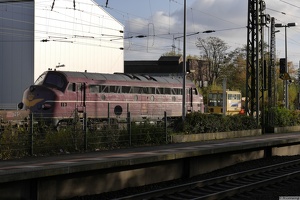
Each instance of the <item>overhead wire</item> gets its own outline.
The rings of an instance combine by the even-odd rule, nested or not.
[[[274,16],[277,22],[284,24],[287,24],[291,22],[291,21],[295,22],[300,19],[300,16],[295,15],[291,13],[292,8],[300,9],[300,6],[297,5],[283,0],[278,0],[278,3],[280,3],[280,8],[285,9],[281,11],[273,8],[267,8],[269,10],[273,12],[274,12]],[[289,29],[289,33],[287,36],[287,41],[289,45],[295,46],[300,46],[300,43],[297,41],[299,40],[294,39],[293,35],[299,35],[297,34],[293,34],[293,32],[295,32],[300,33],[300,28],[297,26],[296,26]],[[286,41],[284,40],[285,34],[281,32],[281,36],[279,37],[277,37],[275,38],[283,43]],[[295,54],[293,48],[289,48],[289,57]],[[284,46],[280,46],[278,45],[277,49],[284,48]],[[273,4],[272,4],[272,7],[276,6]],[[282,52],[286,51],[284,50],[280,51]],[[296,58],[297,60],[299,59],[297,58]]]
[[[160,33],[152,34],[154,35],[149,35],[149,37],[165,39],[171,41],[173,40],[172,36],[175,35],[171,33],[170,18],[171,18],[170,14],[171,12],[169,8],[169,26],[168,24],[169,29],[165,35]],[[106,26],[100,26],[99,24],[95,24],[79,19],[75,21],[74,20],[73,25],[84,26],[89,26],[96,27],[100,29],[114,30],[114,29],[110,28]],[[71,1],[69,0],[71,6],[67,7],[59,7],[58,5],[54,5],[52,12],[57,12],[63,16],[70,18],[74,18],[74,16],[70,16],[57,10],[62,9],[74,9],[72,6]],[[119,13],[126,13],[127,17],[128,18],[123,21],[127,21],[129,25],[133,25],[141,27],[141,29],[145,27],[146,24],[142,24],[138,22],[135,22],[129,19],[129,16],[137,16],[123,11]],[[64,29],[67,33],[70,29],[66,27],[58,27],[52,24],[48,24],[48,28],[60,28],[63,30],[58,35],[64,36],[69,39],[75,35],[69,34],[64,34]],[[200,11],[196,9],[190,8],[192,11],[192,18],[194,18],[194,12],[200,12],[215,18],[219,20],[229,22],[227,23],[236,24],[230,21],[225,20],[210,13]],[[51,1],[44,1],[37,4],[38,9],[50,10],[50,3],[54,2],[50,0]],[[78,6],[75,7],[76,12],[80,12],[94,16],[95,14],[91,12],[84,10],[80,10]],[[53,19],[50,17],[48,17],[47,20],[60,21],[58,22],[67,23],[67,20],[59,19]],[[96,34],[89,31],[82,30],[82,36],[92,34]],[[138,35],[142,33],[135,32],[128,31],[130,32],[125,31],[124,34],[132,35],[134,34]],[[171,3],[182,4],[177,1],[173,0],[169,0],[169,7],[171,7]],[[100,37],[94,37],[95,40],[101,38],[105,41],[104,35],[97,35]],[[37,30],[37,32],[46,33],[41,30]],[[42,16],[36,16],[40,18],[45,18]],[[150,20],[144,18],[145,22]],[[235,30],[236,28],[229,29],[226,30]],[[151,6],[151,2],[149,0],[149,5]],[[105,9],[111,9],[109,6]],[[95,15],[100,18],[104,16],[99,16]],[[160,26],[164,26],[163,22]],[[37,25],[43,26],[41,23]],[[39,40],[42,38],[34,38]],[[124,19],[125,14],[122,14]],[[226,31],[224,30],[217,30],[220,31]],[[179,35],[181,33],[175,33]],[[165,37],[169,35],[171,37]],[[151,8],[151,12],[152,14],[152,8]],[[147,49],[147,46],[144,47]],[[52,32],[48,32],[48,34],[50,33]],[[86,4],[88,3],[83,3]],[[104,6],[99,6],[102,7]],[[112,42],[114,41],[109,41]]]
[[[51,35],[47,37],[53,37],[57,35],[61,36],[65,35],[65,40],[77,37],[73,34],[70,34],[71,29],[64,27],[54,25],[50,25],[48,24],[47,28],[58,28],[62,30],[64,30],[58,33],[54,32],[44,31],[36,29],[35,32],[38,33],[46,34],[51,34]],[[0,34],[3,35],[17,36],[17,32],[21,32],[23,33],[18,36],[24,38],[23,42],[25,39],[25,37],[33,39],[29,35],[34,35],[33,32],[33,28],[27,30],[14,28],[13,30],[12,28],[8,29],[3,26],[0,29]],[[98,25],[93,23],[81,20],[78,24],[78,21],[72,24],[83,26],[91,27],[95,27],[99,29],[104,29],[115,30],[121,33],[120,30],[115,29]],[[111,42],[111,40],[106,36],[102,34],[100,35],[97,33],[89,31],[86,32],[82,30],[83,36],[90,34],[90,35],[94,35],[93,39],[105,41],[105,40]],[[1,17],[2,20],[7,21],[18,22],[24,24],[28,24],[32,25],[32,28],[34,26],[32,21],[20,20],[18,20],[10,18]],[[59,21],[63,23],[71,23],[67,20],[57,19],[48,18],[43,16],[35,16],[38,18],[46,18],[46,21],[52,20],[56,22]],[[35,26],[46,26],[45,24],[41,24],[35,23]],[[42,40],[42,38],[39,38],[38,34],[37,35],[34,39],[37,40]],[[50,40],[46,38],[43,38],[45,42],[46,41],[58,41],[56,40]],[[18,4],[14,4],[9,6],[10,7],[14,7],[19,6]],[[115,35],[110,37],[120,37],[120,33]],[[12,12],[9,10],[11,9],[6,7],[6,12]],[[66,14],[62,14],[66,17],[72,18],[72,16],[67,16]],[[71,41],[66,41],[60,40],[60,42],[69,42]],[[15,14],[17,9],[12,9]],[[31,7],[29,8],[33,10],[33,6],[29,6]],[[29,16],[33,19],[35,17],[31,16]],[[24,33],[28,33],[28,37]],[[43,6],[40,3],[39,6]],[[18,39],[18,41],[23,41],[19,39]],[[120,41],[118,45],[121,45]],[[54,23],[52,24],[56,24],[58,23]],[[22,7],[25,9],[27,8]],[[68,34],[65,33],[68,32]],[[26,13],[28,12],[23,12]]]
[[[222,21],[225,21],[232,24],[237,24],[233,22],[228,20],[224,20],[224,18],[221,18],[214,15],[213,14],[202,11],[199,11],[210,16],[218,19]],[[170,10],[171,2],[183,5],[177,1],[172,0],[168,0],[169,2],[169,10],[168,17],[169,15],[168,23],[168,27],[170,27],[170,15],[171,11]],[[173,35],[170,30],[170,28],[168,28],[168,32],[170,32],[169,36],[171,37],[167,38],[169,37],[165,37],[166,40],[170,40],[172,41],[173,39]],[[132,22],[127,24],[134,24],[141,27],[145,25],[138,23],[140,24],[137,24],[132,21],[130,21]],[[193,8],[189,8],[192,10],[192,19],[194,16],[194,11],[195,9],[198,13],[199,10]],[[158,33],[152,37],[160,38]],[[132,32],[131,33],[131,34],[129,33],[125,30],[125,34],[132,35]],[[228,28],[228,30],[233,30],[237,28],[230,29],[232,28]],[[143,19],[144,18],[139,16],[139,18]],[[172,44],[172,42],[170,42],[168,43]],[[221,31],[223,30],[218,30]],[[140,33],[135,33],[138,34]]]
[[[294,7],[299,8],[300,8],[300,6],[295,5],[289,2],[283,0],[279,0],[282,2]]]

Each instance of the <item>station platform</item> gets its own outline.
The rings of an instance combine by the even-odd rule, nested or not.
[[[259,136],[219,140],[215,140],[202,142],[196,142],[169,144],[160,146],[144,147],[106,151],[75,154],[63,155],[48,157],[37,157],[14,160],[0,161],[0,183],[11,181],[16,181],[29,178],[37,178],[43,176],[50,176],[62,174],[79,172],[83,170],[90,170],[101,169],[119,166],[120,167],[129,165],[133,165],[145,163],[176,159],[214,154],[227,152],[266,147],[287,146],[296,143],[300,143],[300,132],[295,133],[267,134]]]
[[[300,154],[300,132],[294,132],[292,133],[268,134],[257,136],[239,138],[194,142],[170,144],[158,146],[144,147],[106,151],[63,155],[48,157],[33,157],[15,160],[0,161],[0,193],[8,193],[10,189],[3,187],[7,184],[11,184],[23,182],[28,182],[31,188],[34,180],[35,191],[42,187],[41,183],[47,179],[47,184],[43,183],[43,188],[50,182],[55,180],[55,198],[59,197],[62,198],[79,195],[77,192],[67,192],[65,187],[63,192],[59,192],[58,188],[68,184],[74,186],[70,180],[76,180],[75,182],[86,180],[86,177],[94,177],[93,173],[105,175],[125,171],[130,172],[130,176],[127,172],[126,176],[130,178],[138,176],[143,180],[142,185],[165,180],[154,179],[154,177],[146,178],[141,175],[133,175],[135,172],[144,174],[153,172],[152,177],[157,173],[164,173],[172,168],[176,168],[175,173],[179,177],[188,170],[188,176],[194,176],[196,167],[191,166],[204,160],[208,162],[209,158],[215,158],[211,165],[215,164],[215,160],[225,159],[224,153],[231,156],[243,152],[249,152],[243,157],[253,156],[253,152],[258,152],[255,157],[261,157],[267,151],[271,155],[284,155],[284,148],[291,150],[290,146],[294,146],[292,154]],[[40,192],[38,194],[25,194],[30,198],[34,195],[35,199],[42,199],[46,196]],[[136,182],[126,183],[120,185],[118,189],[129,186],[137,186]],[[185,163],[189,162],[189,167],[194,169],[187,170]],[[22,189],[18,195],[20,196],[25,195]],[[164,165],[164,169],[156,167],[161,164]],[[140,172],[140,169],[147,168],[147,171]],[[101,192],[109,190],[102,187]],[[118,179],[123,180],[120,174],[118,174]],[[181,160],[180,164],[176,163],[176,160]],[[90,191],[81,193],[85,195]],[[15,192],[17,187],[12,187]],[[220,155],[218,158],[214,155]],[[180,165],[179,168],[174,166]],[[113,184],[107,182],[108,185]]]

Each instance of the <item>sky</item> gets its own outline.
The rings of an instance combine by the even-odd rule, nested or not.
[[[156,60],[164,53],[174,50],[178,53],[182,53],[183,46],[184,0],[94,0],[112,16],[124,25],[124,46],[125,60]],[[247,44],[247,31],[248,1],[244,0],[186,0],[187,9],[186,30],[187,35],[186,40],[186,54],[200,56],[200,51],[195,44],[198,38],[217,37],[223,40],[230,48],[229,50],[234,50],[235,48],[242,47]],[[276,19],[276,23],[280,23],[285,24],[295,22],[299,26],[287,28],[287,32],[288,60],[293,62],[294,66],[298,66],[300,58],[300,0],[265,0],[266,6],[265,13]],[[280,58],[285,56],[285,28],[277,28],[280,32],[276,33],[276,56]],[[269,43],[269,28],[265,28],[265,34],[266,42]],[[212,33],[202,33],[208,30],[216,31]]]

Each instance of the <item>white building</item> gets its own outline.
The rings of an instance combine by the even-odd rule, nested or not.
[[[105,73],[123,72],[124,68],[123,37],[123,25],[121,24],[100,7],[93,0],[39,0],[19,2],[12,2],[2,3],[7,0],[1,0],[0,7],[0,105],[8,104],[15,105],[21,101],[23,91],[36,80],[41,73],[49,69],[73,71],[83,71]]]

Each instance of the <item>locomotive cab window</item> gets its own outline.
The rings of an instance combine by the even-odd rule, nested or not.
[[[35,85],[42,85],[43,82],[45,78],[46,74],[44,72],[43,74],[39,76],[39,78],[35,81]]]
[[[52,73],[48,73],[43,84],[46,85],[50,85],[48,86],[54,87],[60,90],[63,90],[66,86],[66,82],[65,80],[61,75]]]

